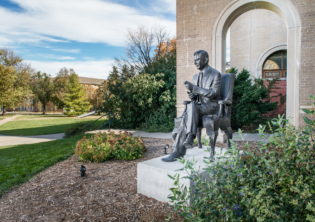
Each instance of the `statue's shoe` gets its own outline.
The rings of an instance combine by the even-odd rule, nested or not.
[[[184,145],[186,149],[190,149],[193,148],[194,142],[194,138],[192,134],[189,134],[183,144]]]
[[[176,152],[172,152],[168,157],[164,158],[162,158],[162,161],[167,162],[173,162],[177,160],[175,159],[180,159],[180,158],[185,156],[181,154],[175,151]]]

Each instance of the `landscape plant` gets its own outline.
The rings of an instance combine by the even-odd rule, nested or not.
[[[303,128],[297,129],[289,123],[288,119],[280,117],[273,119],[270,124],[275,125],[276,129],[269,139],[264,138],[266,126],[259,125],[259,134],[265,141],[257,142],[256,149],[250,149],[247,142],[242,152],[237,149],[237,143],[233,143],[231,153],[225,152],[222,157],[217,157],[216,163],[210,164],[209,159],[205,159],[208,180],[200,177],[200,170],[195,167],[196,161],[179,160],[184,166],[180,171],[186,171],[188,175],[181,178],[179,174],[168,176],[175,181],[172,190],[172,194],[168,196],[176,212],[177,211],[189,221],[287,221],[315,221],[315,155],[314,151],[315,133],[314,107],[312,110],[304,109],[305,114],[303,118],[306,124]],[[182,179],[190,179],[194,187],[188,189],[181,184]],[[311,96],[312,102],[315,106],[315,97]]]
[[[89,139],[85,137],[78,142],[76,147],[75,152],[83,161],[90,161],[98,163],[103,162],[110,159],[123,160],[133,160],[142,156],[142,153],[146,151],[144,144],[141,138],[134,138],[132,134],[126,131],[124,132],[120,131],[119,134],[115,134],[112,130],[108,130],[108,132],[95,134],[92,138]]]
[[[232,128],[236,129],[253,124],[253,123],[261,121],[263,117],[262,114],[266,114],[267,112],[275,110],[277,107],[277,102],[270,102],[272,92],[276,92],[273,90],[278,88],[276,85],[279,79],[274,79],[270,80],[258,78],[251,77],[249,70],[243,69],[239,74],[237,68],[232,68],[228,71],[231,73],[235,73],[236,75],[234,86],[233,95],[233,103],[232,107],[231,120]],[[266,80],[269,84],[264,84]]]
[[[171,131],[174,125],[174,119],[176,116],[176,38],[162,42],[148,51],[140,47],[138,53],[145,51],[145,57],[136,62],[134,57],[130,58],[130,63],[120,60],[119,64],[124,63],[118,68],[114,66],[108,77],[106,89],[103,90],[104,97],[103,98],[104,102],[100,108],[104,113],[111,112],[116,114],[116,119],[114,123],[114,127],[119,127],[144,130],[152,132],[155,131],[163,131],[167,132]],[[140,29],[138,34],[140,33],[148,38],[152,38],[151,34],[147,34],[143,33],[144,29]],[[135,33],[129,33],[135,41]],[[129,51],[134,47],[129,45]],[[129,64],[139,64],[134,66]]]

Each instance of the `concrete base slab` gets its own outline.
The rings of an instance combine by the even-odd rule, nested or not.
[[[173,162],[163,162],[161,159],[167,156],[167,155],[161,157],[138,163],[137,168],[137,192],[160,201],[165,202],[169,202],[168,195],[171,194],[170,188],[174,187],[174,181],[168,177],[168,174],[173,176],[177,173],[181,175],[180,177],[187,176],[187,171],[175,171],[184,167],[185,166],[177,161]],[[200,173],[204,179],[208,177],[205,170],[202,169],[206,167],[206,165],[203,161],[205,157],[209,157],[211,153],[205,152],[206,146],[201,149],[196,147],[192,149],[188,149],[184,158],[187,160],[191,160],[194,158],[197,162],[196,168],[200,168]],[[223,156],[227,149],[216,148],[216,157]],[[192,186],[192,181],[188,179],[181,179],[181,183],[184,184],[188,188]],[[217,157],[212,165],[213,164],[218,161]]]

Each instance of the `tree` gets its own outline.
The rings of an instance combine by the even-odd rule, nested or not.
[[[1,64],[0,67],[0,104],[10,104],[13,99],[13,91],[14,87],[15,75],[14,76],[15,71],[13,66],[5,67],[5,66]]]
[[[144,67],[142,71],[136,76],[133,66],[124,65],[120,71],[114,66],[108,77],[107,84],[107,90],[103,92],[104,98],[104,102],[102,107],[102,111],[116,113],[119,118],[115,122],[115,126],[135,128],[137,127],[150,128],[157,130],[169,131],[173,127],[174,119],[176,115],[176,40],[174,39],[157,46],[153,51],[157,53],[152,56],[150,64]]]
[[[144,26],[139,26],[136,30],[129,29],[127,35],[127,46],[125,49],[126,54],[126,58],[124,59],[115,58],[118,65],[121,69],[125,65],[129,67],[133,66],[136,72],[143,71],[144,67],[150,66],[153,58],[155,57],[159,57],[162,52],[163,43],[168,43],[168,39],[169,37],[167,32],[164,27],[158,26],[154,26],[156,27],[150,29]]]
[[[38,72],[32,76],[32,80],[30,84],[30,86],[33,92],[36,99],[42,104],[43,110],[43,116],[45,113],[45,108],[47,103],[50,102],[53,95],[54,89],[54,85],[53,87],[51,76],[46,74],[47,73],[41,73],[40,71]]]
[[[74,72],[70,74],[68,83],[66,86],[66,91],[64,99],[65,103],[65,107],[66,111],[65,114],[69,116],[76,116],[84,113],[89,111],[92,106],[90,104],[83,86],[80,84],[78,75]]]
[[[65,105],[65,100],[64,100],[66,92],[66,87],[69,81],[69,78],[70,74],[74,72],[72,69],[69,70],[65,67],[61,69],[60,70],[57,75],[53,80],[54,91],[52,96],[51,100],[54,104],[55,105],[61,108],[63,108]]]
[[[265,80],[253,78],[255,79],[250,79],[250,73],[244,68],[238,75],[238,70],[235,68],[231,68],[230,73],[234,73],[237,74],[235,80],[233,95],[233,101],[231,117],[232,128],[236,129],[253,124],[253,123],[262,119],[262,115],[277,108],[277,102],[271,103],[270,100],[271,98],[270,93],[274,91],[271,91],[276,88],[275,84],[279,81],[276,79],[269,81],[268,87],[265,86],[264,81]]]
[[[29,83],[31,78],[31,74],[34,72],[30,65],[23,63],[21,58],[15,54],[12,50],[4,49],[0,49],[0,65],[7,67],[13,67],[12,71],[13,75],[12,77],[13,85],[11,89],[10,87],[10,92],[2,92],[2,94],[10,95],[3,103],[4,107],[2,115],[5,115],[7,106],[15,108],[16,104],[21,102],[27,98],[29,99],[33,97],[33,96],[29,87]]]

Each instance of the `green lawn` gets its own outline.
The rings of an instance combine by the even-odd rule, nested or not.
[[[84,135],[80,135],[69,138],[60,140],[53,141],[34,144],[20,145],[0,147],[0,167],[1,171],[0,176],[0,198],[5,191],[9,190],[13,187],[22,183],[26,182],[36,174],[58,162],[66,159],[73,155],[76,144],[77,141],[81,139]],[[87,135],[87,137],[94,136],[92,135]]]
[[[6,123],[2,125],[0,125],[0,134],[7,135],[19,135],[23,136],[36,135],[44,135],[49,134],[62,133],[69,127],[73,124],[77,122],[86,122],[86,124],[93,121],[93,119],[86,119],[66,118],[51,118],[53,119],[33,120],[25,120],[11,121]],[[100,123],[98,120],[98,124],[101,124],[102,120]]]

